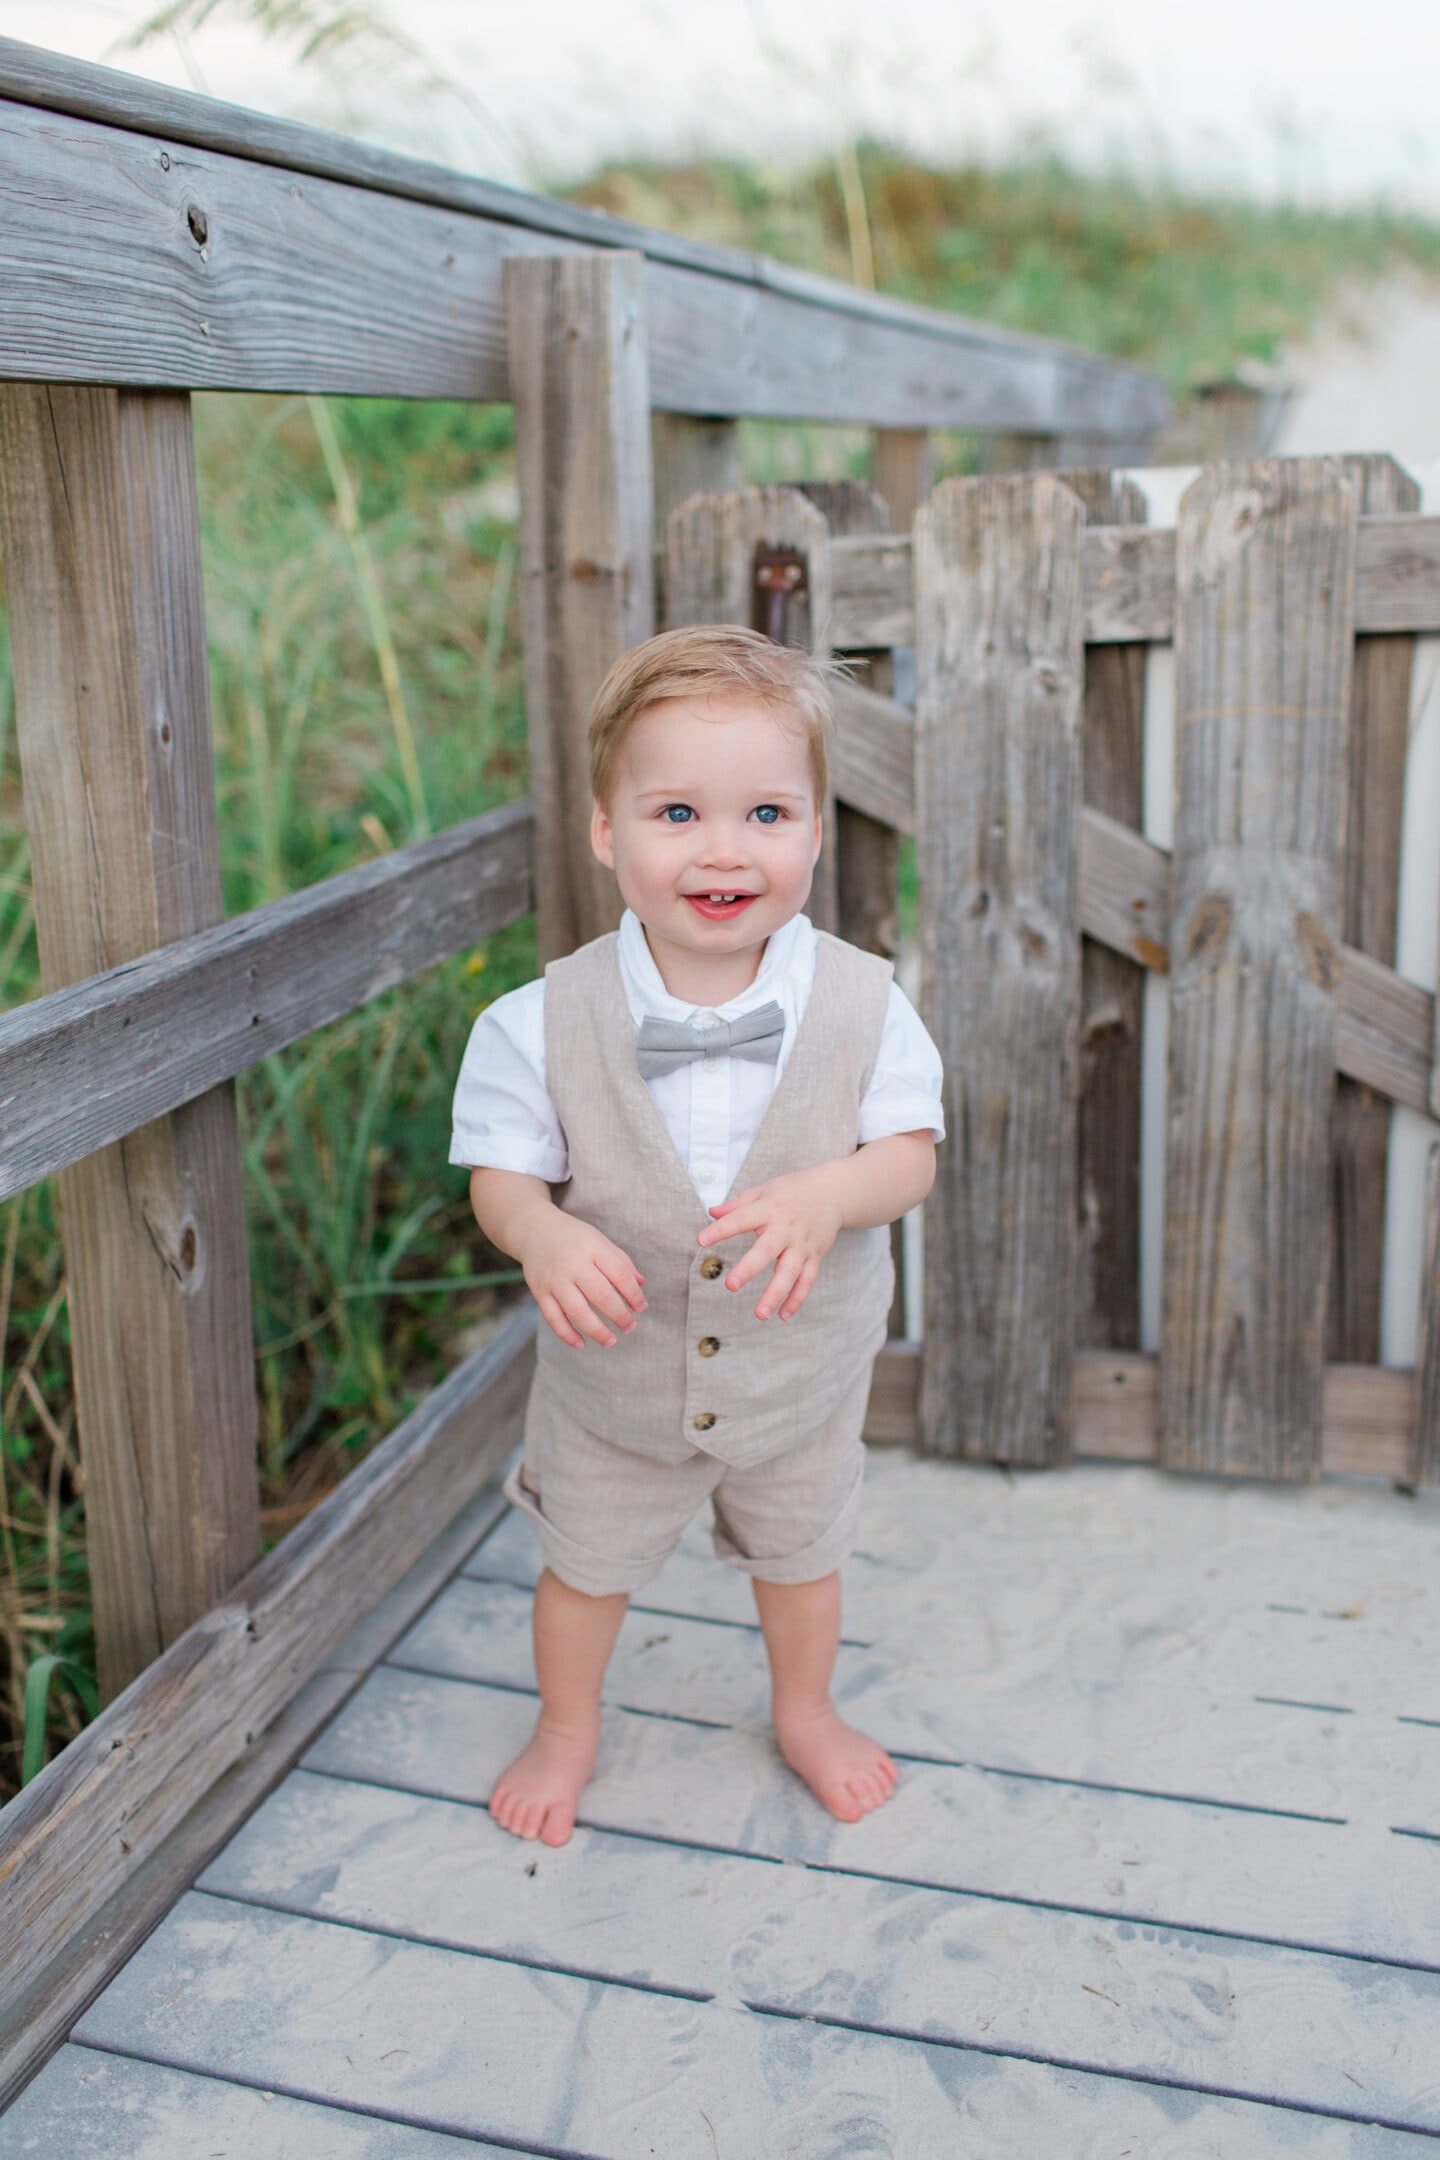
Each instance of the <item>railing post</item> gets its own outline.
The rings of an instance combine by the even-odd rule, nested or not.
[[[505,302],[521,503],[521,566],[538,936],[542,963],[614,928],[621,910],[612,875],[594,860],[588,838],[591,806],[585,736],[591,699],[615,658],[654,631],[652,484],[649,385],[642,258],[637,253],[596,251],[566,255],[511,257],[505,263]]]
[[[872,475],[875,487],[889,507],[895,532],[908,533],[917,512],[933,489],[933,439],[928,431],[913,429],[879,429],[872,434]]]
[[[918,515],[914,537],[918,736],[916,773],[924,1015],[945,1060],[947,1138],[925,1220],[925,1333],[920,1412],[924,1444],[937,1452],[1039,1465],[1067,1458],[1073,1425],[1075,1259],[1076,1069],[1080,984],[1076,833],[1080,803],[1080,728],[1084,660],[1082,597],[1084,507],[1051,475],[945,482]]]
[[[1170,1467],[1289,1478],[1318,1474],[1322,1428],[1335,1022],[1357,535],[1355,490],[1332,462],[1316,459],[1208,466],[1184,496],[1178,523],[1176,589],[1176,808],[1161,1343],[1162,1458]]]
[[[185,395],[15,384],[0,388],[0,502],[17,694],[17,721],[44,987],[51,991],[211,925],[222,917],[202,583],[189,399]],[[228,1589],[259,1553],[255,1394],[243,1188],[233,1086],[225,1084],[71,1168],[60,1179],[101,1692],[111,1697]]]
[[[672,513],[665,528],[667,615],[671,627],[718,622],[750,624],[755,610],[756,548],[792,549],[805,560],[806,584],[786,601],[783,613],[784,642],[828,653],[831,613],[829,530],[825,517],[797,488],[767,487],[691,498]],[[821,928],[835,929],[837,916],[833,796],[824,807],[825,840],[808,911]]]
[[[738,424],[733,420],[656,411],[651,418],[655,528],[661,537],[670,512],[693,494],[735,491],[742,483]]]

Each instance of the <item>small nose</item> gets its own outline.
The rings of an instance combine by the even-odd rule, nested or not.
[[[707,835],[707,844],[703,853],[703,861],[710,867],[739,868],[748,861],[748,851],[744,843],[744,828],[729,826],[712,826]]]

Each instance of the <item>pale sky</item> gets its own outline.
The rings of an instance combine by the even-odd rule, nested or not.
[[[220,15],[184,55],[169,42],[126,57],[113,48],[156,0],[0,0],[0,33],[138,70],[181,86],[198,78],[219,97],[337,125],[519,183],[536,173],[563,178],[609,153],[733,150],[780,163],[860,131],[884,135],[923,153],[954,158],[1038,130],[1091,157],[1118,149],[1193,178],[1335,200],[1385,193],[1440,209],[1440,6],[1428,0],[1206,0],[918,0],[687,0],[394,0],[382,10],[422,48],[429,70],[455,90],[424,89],[423,68],[371,67],[340,86]]]

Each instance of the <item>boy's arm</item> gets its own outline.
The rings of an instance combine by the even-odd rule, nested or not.
[[[862,1145],[850,1156],[776,1178],[709,1210],[716,1222],[698,1236],[700,1246],[713,1245],[747,1230],[756,1233],[756,1242],[726,1275],[727,1288],[736,1291],[773,1264],[773,1273],[755,1310],[761,1320],[777,1311],[786,1320],[800,1309],[817,1277],[822,1260],[842,1230],[878,1227],[897,1219],[927,1196],[935,1176],[935,1143],[930,1130],[891,1135]]]
[[[555,1334],[570,1347],[581,1348],[585,1337],[603,1347],[615,1346],[615,1329],[628,1333],[646,1307],[641,1278],[625,1253],[595,1228],[572,1217],[556,1206],[545,1180],[524,1173],[483,1167],[471,1170],[470,1195],[475,1218],[490,1241],[519,1262],[542,1315]]]

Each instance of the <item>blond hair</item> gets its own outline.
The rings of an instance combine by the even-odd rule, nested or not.
[[[755,699],[775,710],[777,718],[788,716],[804,738],[817,806],[825,800],[828,783],[827,742],[834,723],[830,687],[834,669],[804,650],[777,645],[756,631],[727,623],[668,630],[627,651],[610,669],[595,698],[588,733],[592,793],[598,803],[607,808],[626,739],[645,712],[665,701],[678,698]]]

